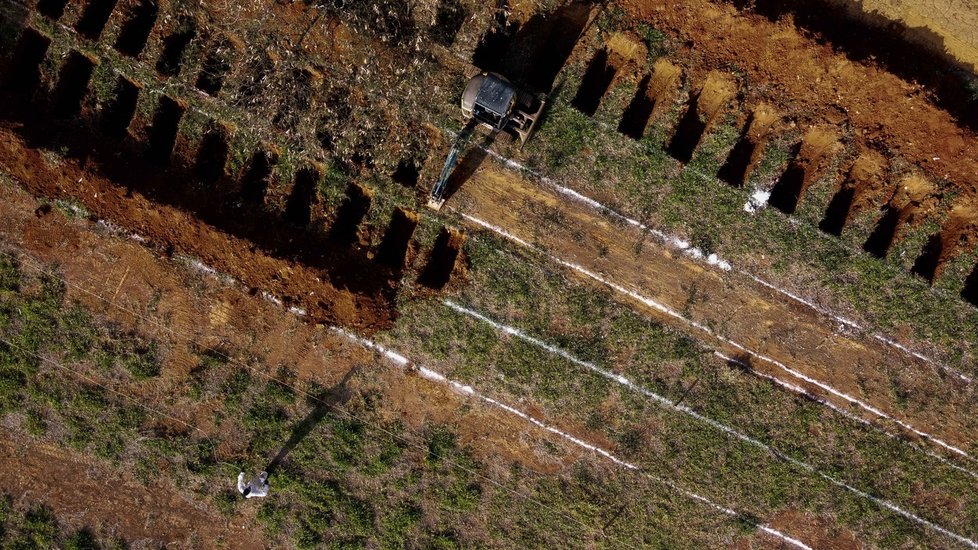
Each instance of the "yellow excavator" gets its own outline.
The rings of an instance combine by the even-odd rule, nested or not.
[[[501,132],[509,132],[519,139],[522,147],[531,137],[546,101],[545,96],[532,94],[518,87],[498,73],[485,72],[472,77],[467,84],[461,99],[461,110],[468,122],[457,136],[447,157],[439,178],[432,187],[427,206],[438,211],[445,202],[448,183],[451,175],[468,145],[477,127],[484,126],[490,131],[487,141],[491,142]]]

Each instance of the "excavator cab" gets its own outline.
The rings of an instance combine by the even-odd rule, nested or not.
[[[522,147],[530,137],[545,104],[545,100],[517,87],[506,78],[496,73],[482,73],[470,78],[461,99],[461,109],[468,122],[458,135],[447,158],[439,178],[432,188],[427,206],[437,210],[444,204],[448,180],[470,140],[477,125],[486,126],[490,131],[490,139],[494,138],[500,131],[510,132],[519,138]]]

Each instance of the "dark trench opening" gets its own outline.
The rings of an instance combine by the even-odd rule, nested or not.
[[[893,242],[899,222],[900,214],[899,210],[891,206],[887,206],[883,215],[878,222],[874,230],[865,243],[863,247],[865,251],[879,258],[885,258]]]
[[[940,232],[931,236],[923,249],[921,254],[915,261],[911,271],[914,274],[922,277],[930,283],[933,283],[936,275],[943,249],[943,239]]]
[[[461,243],[461,236],[443,226],[435,242],[427,263],[418,280],[420,284],[439,291],[448,283],[454,270],[460,253]]]
[[[51,39],[32,28],[26,27],[22,33],[18,41],[7,70],[8,78],[5,79],[4,86],[19,94],[28,95],[32,93],[38,85],[40,80],[40,66],[46,55],[51,43]]]
[[[601,49],[592,59],[576,95],[572,101],[572,105],[581,112],[589,116],[593,116],[600,105],[601,101],[611,85],[617,72],[617,68],[611,61],[607,50]]]
[[[273,175],[273,169],[278,161],[278,155],[273,152],[260,150],[254,153],[245,172],[242,177],[241,194],[243,200],[252,203],[260,203],[264,200]]]
[[[801,143],[795,147],[794,157],[783,174],[772,189],[768,204],[788,215],[793,214],[799,204],[805,181],[806,171],[800,160]]]
[[[157,19],[159,9],[155,0],[143,0],[134,7],[129,20],[124,23],[114,47],[122,53],[131,57],[138,57],[146,45]]]
[[[371,203],[371,197],[362,187],[354,183],[350,183],[347,188],[345,200],[341,205],[329,233],[330,238],[339,243],[348,244],[355,242],[358,238],[360,225],[368,213]]]
[[[75,28],[81,34],[91,40],[97,40],[100,36],[110,17],[112,12],[116,6],[117,0],[89,0]]]
[[[196,174],[203,182],[212,183],[224,177],[230,150],[230,135],[226,126],[213,120],[208,126],[203,135],[197,152],[196,165]]]
[[[318,183],[323,176],[317,169],[310,167],[301,168],[296,174],[293,187],[286,203],[284,215],[286,221],[293,225],[303,227],[311,223],[312,207],[316,200],[316,192]]]
[[[176,100],[165,95],[161,97],[149,131],[148,154],[151,159],[163,165],[169,164],[176,141],[180,123],[186,108]]]
[[[420,171],[415,161],[406,159],[399,162],[392,176],[392,180],[397,183],[406,187],[412,188],[416,186],[420,177]]]
[[[162,51],[156,65],[157,70],[161,75],[172,77],[179,74],[184,54],[191,41],[196,37],[197,31],[197,27],[196,22],[192,19],[186,19],[179,26],[177,30],[163,39]]]
[[[964,288],[961,293],[962,298],[963,298],[973,305],[978,306],[978,264],[976,264],[972,271],[966,279]]]
[[[436,42],[446,47],[451,47],[454,43],[457,35],[465,21],[468,14],[464,6],[457,0],[441,0],[438,7],[436,14],[435,24],[432,30],[432,39]]]
[[[40,0],[37,4],[37,10],[43,15],[55,21],[59,20],[63,15],[68,2],[68,0]]]
[[[95,62],[87,56],[73,49],[68,55],[59,72],[59,77],[54,92],[54,113],[56,117],[65,118],[76,115],[80,111],[82,102],[88,91],[89,83],[95,67]]]
[[[844,185],[832,198],[827,208],[823,218],[819,224],[819,228],[824,232],[836,236],[840,236],[848,220],[855,196],[855,188],[849,185]]]
[[[644,77],[640,83],[636,94],[624,113],[620,121],[618,128],[619,132],[635,140],[640,140],[644,135],[645,131],[655,107],[655,99],[649,96],[649,87],[653,76],[650,74]]]
[[[487,71],[500,71],[502,67],[502,61],[520,27],[519,23],[508,20],[508,2],[503,0],[497,3],[497,10],[490,28],[483,34],[473,53],[473,65]]]
[[[378,250],[377,261],[396,269],[401,269],[406,259],[410,243],[419,221],[417,214],[411,213],[401,208],[397,208],[393,212],[391,220],[384,235]]]
[[[128,130],[136,111],[141,86],[124,76],[119,76],[114,91],[114,97],[107,107],[103,114],[103,127],[108,135],[115,137],[123,136]]]
[[[706,123],[700,119],[698,108],[699,94],[690,99],[689,105],[678,125],[674,136],[667,149],[668,154],[682,163],[689,163],[706,129]]]
[[[749,176],[748,172],[750,168],[751,162],[757,149],[757,145],[749,136],[749,130],[755,118],[751,114],[742,130],[738,140],[718,172],[718,178],[726,183],[735,187],[743,187]]]
[[[231,63],[229,59],[229,51],[232,47],[227,43],[223,43],[214,47],[206,57],[195,84],[196,88],[212,96],[217,96],[223,87],[225,77],[231,67]]]

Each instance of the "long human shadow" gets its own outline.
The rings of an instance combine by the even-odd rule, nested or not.
[[[332,409],[346,403],[352,395],[348,387],[349,381],[355,376],[360,368],[355,366],[349,370],[337,384],[312,398],[316,405],[305,418],[293,427],[290,437],[264,470],[269,473],[276,469],[294,448],[311,433],[314,428],[321,422]]]

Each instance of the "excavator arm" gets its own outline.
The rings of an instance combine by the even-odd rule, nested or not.
[[[469,144],[475,129],[479,122],[476,118],[471,118],[463,129],[458,134],[447,157],[438,179],[433,186],[430,193],[428,207],[438,211],[446,200],[445,195],[450,177],[458,163],[462,154]]]

